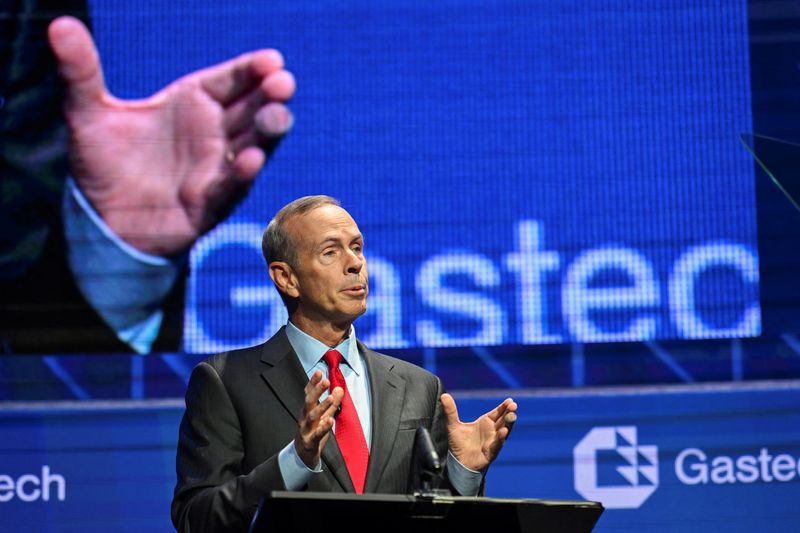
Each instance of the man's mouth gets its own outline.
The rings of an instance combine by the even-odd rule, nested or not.
[[[362,284],[358,284],[346,288],[344,291],[345,292],[349,294],[358,295],[364,293],[366,290],[366,286]]]

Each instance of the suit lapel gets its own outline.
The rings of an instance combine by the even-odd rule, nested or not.
[[[365,484],[365,492],[374,492],[378,486],[385,468],[390,457],[399,427],[400,418],[405,399],[405,381],[393,372],[394,365],[390,360],[375,353],[359,343],[359,348],[364,355],[369,375],[372,407],[372,438],[370,456]]]
[[[260,374],[279,401],[296,422],[304,406],[304,389],[308,381],[307,377],[293,349],[283,328],[261,347],[261,360],[268,367]],[[354,492],[354,488],[339,448],[332,434],[328,440],[322,454],[322,460],[344,491]]]
[[[355,489],[351,479],[344,460],[334,434],[331,434],[322,452],[322,459],[341,486],[345,492],[354,493]]]

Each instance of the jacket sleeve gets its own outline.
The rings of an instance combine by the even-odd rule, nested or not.
[[[207,362],[202,362],[193,370],[186,393],[186,410],[180,426],[176,461],[177,483],[171,509],[173,523],[179,532],[228,531],[246,531],[263,496],[272,490],[286,490],[280,472],[277,453],[248,472],[241,471],[244,454],[241,425],[234,404],[216,368]]]
[[[449,452],[448,440],[446,424],[446,418],[439,399],[445,391],[441,381],[437,376],[437,391],[431,433],[432,440],[442,462],[446,465],[443,475],[443,482],[442,487],[451,491],[455,496],[462,495],[453,483],[447,466],[449,462],[448,458]],[[477,496],[483,496],[485,493],[485,471],[481,477]],[[472,496],[475,494],[466,494]]]

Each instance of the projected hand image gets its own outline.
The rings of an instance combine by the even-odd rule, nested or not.
[[[248,47],[252,51],[173,80],[150,97],[139,100],[123,100],[112,95],[106,87],[100,55],[89,29],[89,5],[81,0],[57,10],[62,16],[40,10],[38,4],[17,6],[8,19],[20,22],[9,37],[10,53],[0,64],[9,77],[0,85],[3,101],[2,137],[8,140],[0,151],[0,175],[8,185],[0,218],[0,291],[5,295],[0,311],[0,353],[53,353],[176,350],[182,334],[183,283],[186,257],[195,241],[224,220],[247,194],[256,177],[294,121],[286,103],[295,93],[295,81],[277,50]]]
[[[50,24],[48,36],[58,62],[59,71],[67,86],[66,118],[71,134],[70,160],[74,176],[80,189],[102,218],[116,234],[139,250],[156,255],[171,255],[183,251],[224,217],[244,195],[281,137],[292,125],[292,116],[284,104],[295,92],[294,78],[284,67],[282,55],[273,49],[256,51],[178,79],[151,97],[137,101],[125,101],[116,98],[106,90],[99,56],[89,32],[81,22],[71,17],[61,17]]]

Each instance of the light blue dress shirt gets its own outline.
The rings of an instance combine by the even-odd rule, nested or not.
[[[358,351],[354,329],[351,325],[350,333],[335,349],[341,353],[343,357],[340,367],[364,431],[367,444],[371,450],[371,402],[369,380],[363,355]],[[325,376],[329,375],[327,365],[322,358],[330,348],[302,331],[288,321],[286,328],[288,339],[299,359],[302,367],[309,379],[318,368]],[[292,440],[279,454],[278,463],[287,490],[300,490],[314,474],[322,473],[321,462],[313,469],[308,468],[298,456]],[[448,451],[447,464],[448,477],[454,488],[462,495],[468,496],[477,495],[484,474],[467,468]],[[320,399],[327,397],[327,390]]]

